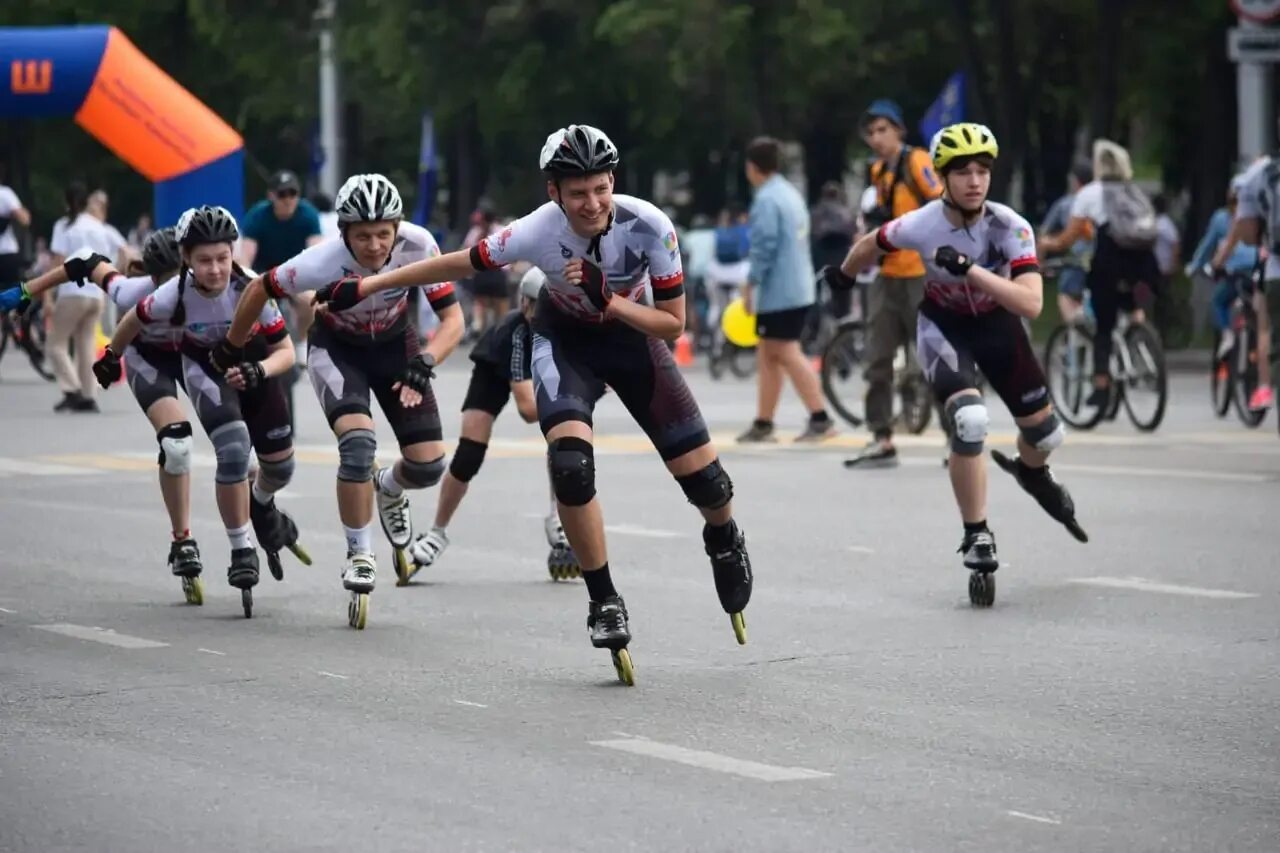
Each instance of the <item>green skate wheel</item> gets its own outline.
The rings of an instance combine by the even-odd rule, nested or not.
[[[182,577],[182,588],[186,599],[186,603],[199,606],[203,604],[203,582],[200,576]]]
[[[634,669],[632,661],[628,651],[625,648],[611,652],[612,659],[618,679],[626,686],[634,686]]]
[[[365,629],[367,622],[369,602],[369,597],[367,593],[360,593],[352,592],[348,610],[349,623],[350,627],[359,630]]]
[[[730,615],[731,623],[736,639],[739,645],[745,645],[747,642],[747,634],[744,614],[741,612],[737,612]]]
[[[988,608],[993,605],[995,597],[995,580],[993,572],[971,572],[969,580],[969,595],[971,603],[974,607]]]
[[[416,567],[408,557],[404,549],[393,549],[393,563],[397,579],[397,586],[407,586],[415,572]]]
[[[287,547],[302,564],[308,566],[312,565],[312,559],[309,553],[296,541],[293,545]]]

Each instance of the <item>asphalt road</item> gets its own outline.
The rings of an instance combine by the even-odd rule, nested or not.
[[[380,579],[365,632],[350,630],[338,575],[343,546],[332,494],[336,453],[309,388],[299,388],[299,473],[281,501],[298,519],[316,564],[305,569],[288,558],[284,583],[263,576],[252,621],[222,578],[227,550],[212,498],[212,450],[199,439],[193,527],[208,565],[205,606],[188,607],[164,566],[168,534],[154,478],[155,442],[126,388],[105,394],[102,415],[53,415],[54,389],[8,358],[0,377],[0,851],[461,850],[851,851],[1274,851],[1280,848],[1280,564],[1276,547],[1280,452],[1273,418],[1256,432],[1210,415],[1204,379],[1179,375],[1165,426],[1151,437],[1120,423],[1070,437],[1054,466],[1073,492],[1093,542],[1080,546],[994,468],[989,515],[1004,559],[995,608],[973,610],[956,553],[961,531],[940,461],[940,433],[904,440],[905,463],[898,471],[846,472],[838,460],[864,439],[849,430],[822,448],[735,449],[727,440],[753,416],[753,385],[689,374],[734,480],[757,577],[746,647],[738,647],[715,597],[695,515],[614,398],[600,405],[598,465],[615,577],[632,613],[637,686],[618,685],[607,655],[587,643],[582,583],[551,583],[545,571],[545,483],[540,436],[509,413],[451,531],[453,544],[438,567],[409,588],[395,588],[388,547],[379,541]],[[453,438],[466,377],[460,359],[439,378],[448,438]],[[435,494],[413,495],[418,527],[430,521]],[[1012,445],[1011,421],[996,417],[991,445]],[[790,397],[779,424],[797,432],[803,415]]]

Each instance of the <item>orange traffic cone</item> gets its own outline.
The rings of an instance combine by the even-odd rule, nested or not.
[[[674,353],[674,357],[677,365],[681,367],[691,366],[694,361],[694,353],[693,349],[692,338],[689,333],[684,333],[677,340]]]

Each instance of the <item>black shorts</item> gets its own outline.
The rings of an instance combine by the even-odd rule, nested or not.
[[[801,338],[810,306],[804,306],[772,312],[764,312],[759,314],[756,319],[756,330],[759,337],[770,340],[797,341]]]
[[[496,368],[486,362],[475,362],[471,378],[462,406],[462,411],[477,410],[487,412],[496,418],[505,406],[511,395],[509,381],[502,376]]]
[[[977,387],[979,370],[1015,418],[1026,417],[1042,410],[1049,402],[1045,376],[1020,319],[1005,309],[999,308],[977,316],[960,314],[938,306],[928,298],[921,303],[917,323],[917,357],[940,406],[960,390]]]
[[[488,298],[508,298],[508,281],[505,269],[478,271],[468,282],[468,288],[473,296]]]
[[[416,407],[406,408],[400,402],[398,390],[393,391],[411,357],[420,351],[414,328],[407,324],[401,334],[383,341],[360,345],[346,340],[321,322],[317,322],[310,332],[307,370],[330,427],[344,414],[362,414],[371,416],[371,394],[376,398],[401,447],[419,443],[443,440],[443,435],[437,403],[430,384],[424,393],[422,402]]]
[[[181,352],[143,343],[135,343],[126,349],[123,360],[128,384],[140,407],[145,414],[155,402],[166,398],[177,398],[179,388],[185,388]]]
[[[5,289],[12,285],[20,284],[25,267],[22,256],[16,253],[0,254],[0,289]]]
[[[254,391],[237,391],[226,384],[224,377],[208,366],[206,360],[184,353],[182,357],[183,370],[188,394],[204,431],[209,434],[229,423],[242,420],[247,428],[253,448],[258,455],[275,453],[292,448],[292,422],[287,384],[284,376],[269,377]]]
[[[559,423],[574,420],[591,425],[594,405],[609,385],[664,459],[668,461],[711,442],[708,431],[697,405],[666,344],[616,321],[597,326],[551,316],[554,310],[541,298],[534,324],[532,369],[540,426],[544,435]]]

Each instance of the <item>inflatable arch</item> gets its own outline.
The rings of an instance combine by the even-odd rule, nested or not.
[[[0,118],[73,115],[79,125],[155,186],[153,220],[158,225],[173,224],[184,209],[201,204],[222,204],[239,217],[243,210],[243,140],[239,134],[150,60],[119,29],[107,26],[75,26],[67,27],[0,27],[0,73],[7,72],[7,80],[0,78]]]

